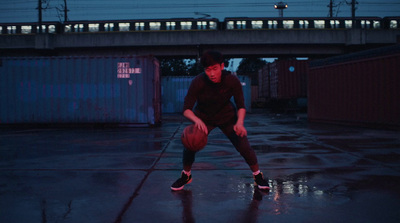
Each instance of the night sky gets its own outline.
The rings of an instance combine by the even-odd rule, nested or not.
[[[262,0],[156,0],[67,0],[68,11],[68,20],[102,20],[125,19],[179,18],[199,18],[206,14],[212,17],[220,19],[227,17],[278,17],[279,13],[273,6],[280,1]],[[34,22],[38,21],[38,0],[0,0],[1,5],[0,10],[0,22]],[[327,17],[329,12],[328,4],[330,0],[289,0],[285,1],[289,6],[284,12],[284,17]],[[400,0],[358,0],[356,16],[400,16]],[[64,0],[43,0],[43,7],[48,7],[43,12],[43,21],[63,21],[62,9],[64,4]],[[334,15],[341,17],[351,16],[351,6],[346,4],[343,0],[335,0],[334,3],[339,6],[334,8]]]

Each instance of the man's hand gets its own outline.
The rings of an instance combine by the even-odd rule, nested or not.
[[[241,124],[235,124],[233,128],[235,129],[233,130],[237,133],[235,134],[241,137],[247,136],[247,131],[243,125]]]
[[[194,123],[196,128],[200,129],[201,130],[207,135],[208,135],[208,131],[207,127],[203,121],[194,114],[191,110],[188,109],[184,111],[183,115]]]

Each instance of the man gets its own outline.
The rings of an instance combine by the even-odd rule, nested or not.
[[[251,148],[247,138],[247,131],[244,126],[244,120],[246,112],[243,93],[241,84],[238,78],[230,73],[224,70],[223,57],[221,53],[214,51],[208,51],[202,56],[201,61],[205,71],[194,78],[191,83],[184,101],[183,115],[194,123],[195,127],[207,134],[218,126],[224,134],[228,137],[236,149],[246,161],[253,173],[255,184],[261,189],[269,189],[268,183],[264,178],[259,169],[257,158],[253,149]],[[195,159],[196,152],[192,151],[184,147],[183,156],[183,170],[180,178],[173,183],[171,187],[172,190],[181,190],[184,186],[192,181],[191,169]],[[231,101],[232,95],[236,105],[236,108]]]

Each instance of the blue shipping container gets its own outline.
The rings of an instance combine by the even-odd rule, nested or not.
[[[0,101],[1,105],[0,114],[0,124],[28,123],[110,123],[155,125],[161,121],[161,112],[159,64],[155,58],[144,56],[133,56],[131,57],[45,57],[23,58],[0,58]]]

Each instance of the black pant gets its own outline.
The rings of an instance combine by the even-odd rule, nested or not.
[[[239,137],[236,133],[233,128],[235,122],[230,122],[229,124],[216,126],[206,123],[205,123],[207,127],[209,133],[216,127],[220,128],[223,133],[227,136],[236,149],[242,156],[245,160],[248,165],[251,166],[257,164],[257,158],[254,151],[249,144],[247,136],[241,137]],[[195,156],[196,152],[191,151],[185,148],[183,151],[183,165],[186,166],[190,166],[194,163],[195,159]]]

